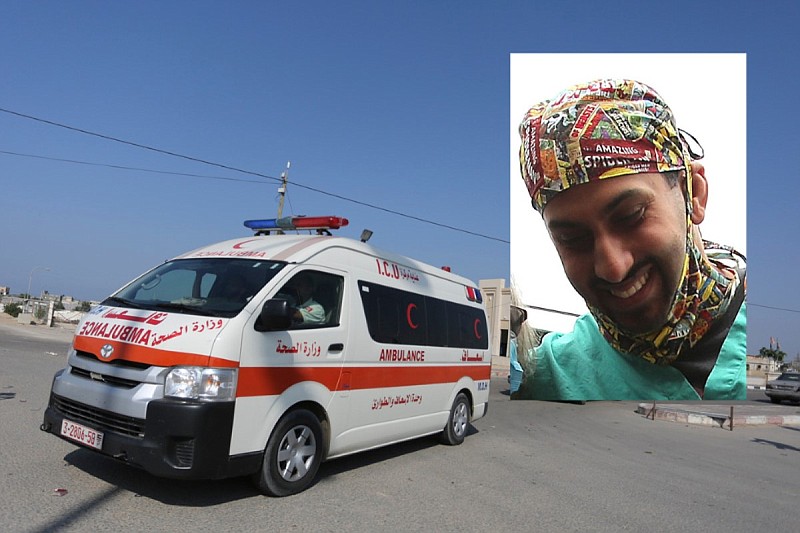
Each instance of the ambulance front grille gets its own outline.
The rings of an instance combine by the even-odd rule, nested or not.
[[[133,380],[117,377],[106,374],[100,374],[76,367],[72,367],[70,371],[71,374],[87,379],[89,379],[122,388],[129,389],[133,388],[140,384],[140,382]]]
[[[103,431],[109,431],[137,438],[144,438],[145,420],[121,415],[76,402],[53,394],[52,401],[52,407],[69,419],[76,422],[83,423]]]
[[[101,358],[95,354],[83,351],[76,351],[76,357],[83,358],[88,360],[99,361],[106,364],[142,370],[150,368],[151,365],[143,363],[121,359],[117,359],[110,361]]]

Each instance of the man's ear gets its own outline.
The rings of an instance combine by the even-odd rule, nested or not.
[[[696,162],[691,162],[692,176],[692,213],[691,217],[692,223],[696,225],[701,223],[705,217],[705,212],[708,196],[708,184],[706,179],[704,166],[700,163]]]

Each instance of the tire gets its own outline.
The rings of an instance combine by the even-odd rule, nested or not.
[[[300,409],[287,413],[275,427],[267,443],[260,471],[255,474],[254,480],[260,491],[267,495],[281,497],[301,492],[310,486],[314,481],[324,454],[323,432],[319,419],[308,410]]]
[[[456,397],[451,408],[447,423],[440,437],[441,442],[448,445],[460,445],[464,440],[469,427],[469,423],[471,416],[471,411],[469,399],[464,393],[459,393]]]
[[[775,404],[780,404],[782,400],[780,398],[770,397],[770,401]]]

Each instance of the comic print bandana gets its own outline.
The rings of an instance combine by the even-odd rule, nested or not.
[[[541,213],[550,199],[556,194],[572,186],[592,181],[630,174],[660,172],[685,169],[689,171],[690,158],[684,149],[671,111],[653,89],[639,82],[628,80],[598,80],[586,84],[573,86],[552,99],[536,105],[529,110],[519,128],[521,140],[520,155],[520,169],[535,209]]]
[[[638,356],[654,364],[667,365],[676,360],[684,348],[694,346],[708,330],[715,317],[725,314],[739,281],[736,271],[724,261],[737,259],[726,250],[709,260],[694,240],[691,218],[691,154],[681,138],[671,111],[655,90],[638,81],[605,79],[574,86],[550,100],[537,104],[528,111],[520,126],[520,170],[535,209],[542,214],[548,201],[564,189],[592,181],[639,173],[681,171],[686,191],[686,250],[681,279],[673,299],[671,309],[661,329],[644,334],[635,334],[622,329],[596,307],[588,306],[606,340],[618,351]],[[731,278],[724,276],[720,270],[731,272]]]

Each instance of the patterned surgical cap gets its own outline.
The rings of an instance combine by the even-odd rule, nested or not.
[[[571,87],[550,100],[537,104],[528,111],[519,128],[521,140],[520,155],[520,168],[535,209],[541,213],[550,199],[556,194],[570,187],[592,181],[629,174],[663,172],[685,169],[691,176],[689,151],[682,142],[672,113],[655,90],[638,81],[615,79],[603,79]]]

